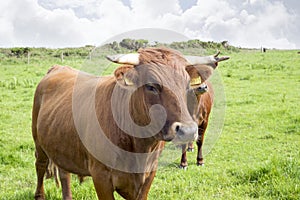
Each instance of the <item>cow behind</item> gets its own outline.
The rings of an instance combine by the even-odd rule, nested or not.
[[[195,93],[197,97],[197,101],[196,105],[192,111],[191,112],[193,115],[198,125],[198,137],[196,141],[197,147],[197,154],[196,163],[199,167],[200,166],[204,165],[203,151],[203,147],[205,132],[207,128],[209,120],[209,116],[213,105],[214,97],[214,92],[211,83],[207,82],[206,82],[199,86],[200,87],[194,89]],[[188,165],[186,152],[189,151],[193,151],[194,149],[193,142],[190,142],[190,143],[182,145],[182,155],[180,164],[179,168],[186,169]],[[205,90],[200,88],[205,87]],[[199,92],[200,89],[203,92]]]
[[[197,147],[198,147],[197,152],[197,158],[196,165],[200,166],[204,165],[203,150],[203,144],[204,140],[205,132],[207,128],[209,120],[209,116],[213,105],[214,99],[214,93],[213,88],[211,83],[207,81],[208,77],[201,68],[201,65],[194,66],[188,66],[187,69],[191,77],[191,79],[196,81],[191,81],[193,94],[196,95],[196,99],[192,94],[192,97],[188,99],[189,111],[198,125],[198,137],[196,141]],[[182,152],[181,161],[179,167],[183,169],[186,169],[188,165],[186,151],[193,151],[194,147],[193,146],[193,142],[188,142],[190,143],[182,145]],[[218,66],[218,62],[229,59],[229,57],[224,57],[219,59],[215,62],[209,63],[214,70]],[[218,53],[214,56],[216,57],[220,54]],[[201,71],[203,73],[198,73]]]

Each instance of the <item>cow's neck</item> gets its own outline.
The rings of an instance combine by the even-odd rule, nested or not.
[[[145,139],[136,139],[136,138],[131,140],[133,149],[132,148],[133,152],[141,153],[140,154],[142,155],[143,159],[147,160],[146,162],[148,163],[146,167],[144,168],[149,169],[146,171],[156,171],[158,164],[158,159],[162,152],[164,147],[165,142],[156,140],[151,138]]]
[[[149,153],[155,151],[162,150],[162,149],[164,146],[164,142],[160,141],[158,141],[152,137],[150,138],[135,138],[131,137],[131,142],[130,140],[132,147],[132,151],[140,153]]]

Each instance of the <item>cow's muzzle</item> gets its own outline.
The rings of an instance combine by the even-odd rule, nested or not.
[[[202,94],[208,91],[208,87],[206,83],[201,84],[199,87],[198,87],[194,89],[195,94],[197,95]]]
[[[174,137],[172,140],[173,143],[177,144],[186,143],[194,140],[197,139],[198,133],[197,134],[198,127],[196,123],[195,122],[187,123],[174,122],[171,126],[168,135],[173,135]]]

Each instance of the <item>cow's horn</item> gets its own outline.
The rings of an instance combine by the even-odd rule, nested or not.
[[[218,56],[220,53],[220,51],[218,51],[215,55],[205,56],[204,57],[198,56],[184,56],[185,58],[188,62],[188,63],[192,65],[197,64],[214,64],[228,59],[231,57],[226,56],[222,57],[218,57]]]
[[[139,63],[139,54],[137,53],[131,53],[129,54],[119,54],[106,56],[107,59],[111,61],[116,63],[123,64],[138,65]]]
[[[124,81],[127,86],[133,86],[134,84],[131,80],[125,77],[124,76]]]

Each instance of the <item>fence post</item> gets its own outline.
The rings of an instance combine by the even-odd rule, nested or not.
[[[61,53],[61,60],[62,64],[64,60],[64,56],[62,51]]]
[[[30,52],[28,50],[27,55],[27,63],[29,66],[30,62]]]

